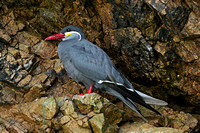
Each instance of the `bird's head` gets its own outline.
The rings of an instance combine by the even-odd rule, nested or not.
[[[64,28],[60,31],[60,33],[52,35],[46,38],[45,40],[48,40],[61,39],[64,41],[68,40],[77,39],[77,40],[86,39],[86,37],[84,33],[81,28],[76,26],[71,25],[69,26],[68,26]]]

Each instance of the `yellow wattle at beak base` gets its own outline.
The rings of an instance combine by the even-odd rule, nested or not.
[[[67,37],[71,35],[73,33],[68,33],[64,35],[67,36]]]

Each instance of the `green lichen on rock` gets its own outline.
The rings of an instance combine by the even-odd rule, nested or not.
[[[92,117],[89,121],[91,125],[92,129],[94,133],[103,133],[104,132],[105,120],[104,115],[105,114],[102,113],[98,114]]]

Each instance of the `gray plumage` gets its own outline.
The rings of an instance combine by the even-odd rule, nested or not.
[[[58,55],[61,60],[68,75],[72,78],[77,82],[80,83],[83,83],[88,89],[92,83],[95,88],[99,89],[117,97],[133,110],[135,111],[145,120],[140,111],[138,107],[135,103],[136,102],[159,114],[156,110],[148,104],[164,105],[168,104],[164,101],[160,100],[147,95],[134,89],[131,83],[118,71],[113,63],[110,59],[108,55],[100,48],[87,40],[84,33],[79,27],[75,26],[69,26],[64,28],[61,32],[66,35],[59,44],[58,49]],[[68,36],[69,32],[71,34]]]

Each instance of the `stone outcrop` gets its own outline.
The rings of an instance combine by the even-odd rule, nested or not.
[[[117,128],[118,128],[117,124],[122,121],[123,117],[123,112],[119,109],[113,104],[106,99],[97,94],[92,93],[94,94],[82,96],[75,96],[73,100],[67,97],[44,97],[37,99],[32,102],[28,102],[20,104],[14,104],[0,107],[0,120],[2,124],[0,131],[6,130],[12,132],[53,132],[57,131],[68,132],[80,132],[80,131],[89,133],[93,131],[94,132],[116,132]],[[81,109],[82,107],[85,108],[83,112]],[[12,116],[15,115],[15,117]]]

